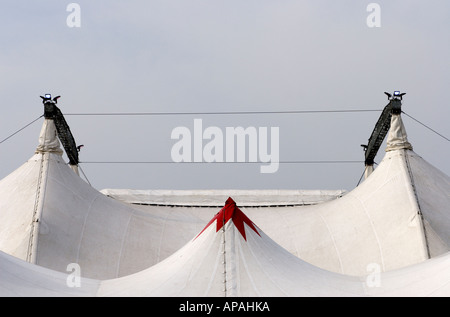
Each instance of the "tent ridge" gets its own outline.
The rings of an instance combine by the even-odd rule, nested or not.
[[[50,157],[51,154],[62,156],[63,151],[62,151],[57,135],[56,127],[54,121],[46,118],[42,126],[39,137],[39,143],[34,154],[40,154],[40,163],[38,176],[37,180],[35,200],[31,222],[31,230],[26,259],[29,262],[37,264],[37,252],[39,235],[40,221],[44,204],[45,190],[47,180],[47,176]]]
[[[425,220],[422,211],[419,198],[418,196],[416,187],[413,174],[409,160],[407,151],[409,150],[408,149],[404,149],[404,159],[410,182],[411,188],[417,209],[417,213],[420,217],[421,231],[422,229],[423,238],[425,246],[427,258],[429,259],[431,258],[431,254],[430,250],[429,241],[425,226]]]
[[[430,248],[426,231],[425,226],[425,220],[423,216],[417,191],[414,178],[413,173],[409,159],[409,152],[413,152],[413,148],[411,144],[408,140],[406,129],[403,123],[400,112],[399,114],[393,114],[391,118],[391,126],[387,142],[386,152],[393,151],[397,150],[403,152],[405,166],[414,202],[417,209],[417,213],[420,217],[420,224],[423,238],[424,248],[426,251],[426,256],[428,259],[431,258]]]
[[[50,154],[41,153],[41,159],[36,189],[35,202],[33,209],[33,215],[31,221],[31,230],[26,259],[27,261],[32,263],[36,263],[37,253],[38,240],[39,228],[39,223],[41,216],[43,207],[43,203],[45,194],[45,189],[43,190],[45,186],[46,178],[44,175],[46,176],[48,169],[48,157],[46,161],[45,155],[46,157]],[[47,164],[44,163],[47,161]]]

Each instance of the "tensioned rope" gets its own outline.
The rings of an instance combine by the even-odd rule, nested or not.
[[[297,110],[275,111],[235,111],[213,112],[121,112],[87,113],[68,113],[64,115],[73,116],[160,116],[183,115],[248,115],[283,114],[312,114],[335,113],[349,113],[372,112],[379,112],[379,109],[350,109],[338,110]],[[361,163],[364,161],[358,160],[292,160],[288,161],[281,161],[275,163],[284,164],[331,164],[342,163],[346,164]],[[85,161],[79,163],[92,164],[160,164],[175,163],[177,162],[163,161]],[[403,111],[401,112],[445,140],[450,141],[450,139]],[[1,144],[37,121],[45,115],[40,115],[40,116],[0,141]],[[262,162],[208,162],[216,164],[219,163],[223,164],[234,163],[239,164],[258,163]],[[181,162],[179,163],[187,164],[204,163],[202,162]],[[364,174],[364,172],[358,182],[358,186]]]
[[[350,113],[373,112],[379,112],[382,110],[376,109],[345,109],[343,110],[298,110],[276,111],[237,111],[215,112],[121,112],[87,113],[67,113],[63,115],[70,116],[158,116],[181,115],[241,115],[274,114],[312,114],[335,113]],[[450,142],[450,139],[403,111],[402,112],[407,116],[444,139]],[[0,141],[0,145],[44,116],[41,114],[40,116]],[[317,161],[312,161],[308,163],[320,163]],[[290,163],[299,163],[301,162],[293,161]],[[140,163],[138,162],[126,162],[129,163]],[[154,162],[158,164],[163,162]],[[330,162],[336,162],[335,160]],[[329,161],[322,161],[325,162]]]
[[[435,130],[416,119],[411,116],[403,111],[401,112],[418,123],[430,130],[439,136],[448,141],[450,141],[450,139],[446,137],[439,133]]]
[[[182,115],[245,115],[268,114],[301,114],[328,113],[347,113],[370,112],[379,112],[382,110],[376,109],[349,109],[345,110],[296,110],[274,111],[230,111],[208,112],[119,112],[87,113],[65,113],[64,116],[159,116]]]
[[[262,164],[266,163],[287,164],[323,164],[346,163],[359,163],[357,164],[364,163],[364,160],[292,160],[288,161],[272,161],[268,162],[252,161],[244,161],[240,162],[234,161],[224,161],[204,162],[206,161],[198,162],[185,162],[163,161],[80,161],[80,163],[89,164],[202,164],[200,163],[209,164]]]
[[[160,116],[183,115],[248,115],[281,114],[312,114],[335,113],[350,113],[373,112],[380,112],[380,109],[347,109],[341,110],[336,109],[332,110],[297,110],[275,111],[234,111],[212,112],[121,112],[87,113],[69,113],[63,114],[69,116]],[[410,115],[403,111],[404,114],[441,137],[450,142],[450,139],[441,134],[427,125],[421,122]]]
[[[40,118],[44,116],[45,115],[42,115],[40,116],[34,120],[27,124],[23,127],[19,129],[7,137],[0,141],[0,144],[4,142],[10,138],[26,128],[31,125],[35,122],[39,120]]]

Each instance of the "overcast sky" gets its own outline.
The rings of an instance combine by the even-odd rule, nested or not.
[[[450,137],[450,105],[446,94],[450,86],[450,2],[446,0],[401,0],[377,1],[379,10],[367,11],[371,1],[231,0],[226,1],[202,0],[127,1],[97,0],[76,1],[81,11],[67,10],[71,1],[51,0],[41,1],[3,0],[0,4],[0,94],[1,100],[0,141],[43,114],[43,107],[39,96],[48,93],[61,96],[58,105],[64,114],[77,143],[85,145],[80,154],[81,168],[95,188],[174,189],[354,189],[364,170],[362,144],[366,144],[381,112],[231,115],[109,116],[90,116],[73,114],[131,112],[189,112],[347,110],[382,110],[388,102],[383,92],[404,91],[403,111],[445,136]],[[226,127],[279,127],[279,161],[361,161],[361,163],[282,163],[276,173],[260,174],[261,163],[227,164],[172,164],[171,150],[177,140],[171,139],[171,132],[179,126],[194,130],[194,119],[202,119],[203,129],[213,126],[225,132]],[[415,152],[449,176],[450,143],[403,114],[404,123]],[[43,120],[42,118],[0,145],[0,178],[6,177],[34,154]],[[89,163],[101,161],[170,162],[162,164],[111,164]],[[384,145],[375,161],[380,162],[384,153]]]

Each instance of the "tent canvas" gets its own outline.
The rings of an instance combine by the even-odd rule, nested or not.
[[[110,198],[88,185],[64,163],[52,120],[45,119],[38,147],[32,158],[0,182],[0,248],[2,293],[6,295],[17,294],[37,294],[43,289],[48,291],[40,294],[92,295],[155,296],[290,296],[307,295],[320,296],[435,295],[448,294],[449,229],[450,181],[448,177],[414,153],[399,115],[393,115],[385,156],[373,173],[354,190],[327,201],[309,205],[294,204],[282,207],[272,204],[257,207],[258,191],[251,193],[249,200],[236,214],[245,222],[226,221],[222,226],[226,231],[214,230],[218,224],[214,209],[205,205],[167,205],[163,203],[136,205]],[[68,290],[64,277],[69,263],[78,263],[87,289]],[[381,287],[367,288],[368,267],[378,268],[383,282]],[[221,255],[227,254],[225,270],[219,270]],[[217,200],[214,191],[204,198]],[[209,220],[212,224],[202,230]],[[233,220],[233,215],[223,219]]]

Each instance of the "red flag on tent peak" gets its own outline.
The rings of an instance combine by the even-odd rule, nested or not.
[[[254,224],[237,206],[234,200],[230,196],[226,201],[224,206],[211,220],[205,227],[197,236],[197,237],[202,234],[204,230],[210,226],[216,220],[216,232],[223,228],[226,223],[232,218],[233,223],[246,241],[246,235],[245,231],[244,222],[246,224],[254,231],[260,236],[260,235]]]

